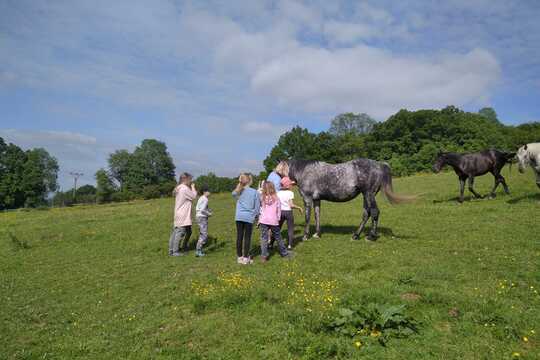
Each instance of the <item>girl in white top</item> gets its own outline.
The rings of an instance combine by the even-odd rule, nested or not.
[[[289,177],[285,177],[281,179],[281,190],[277,194],[281,204],[281,218],[279,223],[280,231],[284,222],[287,221],[288,233],[288,249],[292,248],[294,241],[294,222],[293,209],[296,209],[303,213],[303,209],[299,206],[295,205],[293,201],[294,199],[294,192],[291,190],[295,183]]]

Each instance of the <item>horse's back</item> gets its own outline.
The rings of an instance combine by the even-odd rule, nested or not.
[[[355,198],[359,194],[364,191],[373,177],[372,174],[374,169],[378,168],[376,161],[363,158],[358,158],[347,162],[336,164],[331,164],[319,161],[310,163],[304,167],[300,178],[296,179],[302,193],[316,199],[337,202],[345,202]]]

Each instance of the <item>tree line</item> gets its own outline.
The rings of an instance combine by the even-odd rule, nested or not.
[[[524,143],[540,141],[540,126],[538,122],[512,126],[503,125],[492,108],[484,108],[475,113],[462,111],[452,105],[440,110],[421,110],[415,111],[401,110],[383,122],[377,122],[366,114],[343,113],[332,119],[329,130],[315,133],[298,126],[282,134],[264,161],[265,171],[253,176],[255,184],[266,176],[280,160],[287,159],[321,160],[332,163],[344,162],[359,157],[365,157],[389,162],[395,175],[401,176],[430,170],[438,151],[454,151],[459,152],[476,151],[491,147],[513,152]],[[144,139],[134,151],[118,150],[109,155],[106,168],[99,169],[95,174],[96,186],[90,185],[55,193],[52,199],[53,206],[63,206],[78,203],[101,203],[170,196],[176,184],[174,163],[164,143],[154,139]],[[47,205],[49,194],[57,190],[58,161],[44,149],[38,148],[24,151],[15,144],[8,144],[0,137],[0,210],[24,207],[37,207]],[[196,177],[196,183],[199,188],[206,188],[215,193],[232,191],[238,179],[209,174]]]
[[[437,154],[441,151],[470,152],[490,148],[496,148],[509,151],[516,151],[518,147],[526,143],[540,141],[540,123],[536,122],[517,126],[507,126],[500,122],[495,111],[491,108],[483,108],[477,113],[462,111],[452,105],[440,110],[421,110],[415,111],[401,110],[385,121],[378,123],[365,114],[348,113],[339,115],[333,119],[329,130],[315,134],[304,128],[296,127],[283,134],[264,161],[265,170],[270,171],[280,159],[297,159],[320,160],[332,163],[344,162],[360,157],[364,157],[387,162],[391,165],[393,174],[400,176],[409,175],[419,172],[430,171]]]

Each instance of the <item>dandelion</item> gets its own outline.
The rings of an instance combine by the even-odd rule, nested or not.
[[[370,335],[372,337],[377,337],[381,336],[381,332],[376,330],[373,330]]]
[[[528,342],[529,341],[528,337],[524,336],[523,339],[524,342]]]
[[[356,341],[355,344],[356,347],[359,348],[363,345],[362,344],[360,341]]]
[[[532,334],[535,334],[535,330],[530,330],[531,335]]]
[[[513,354],[512,352],[512,357],[515,358],[519,358],[521,356],[519,352],[514,352]]]

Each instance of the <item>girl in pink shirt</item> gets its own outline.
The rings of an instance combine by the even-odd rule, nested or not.
[[[174,226],[169,241],[169,256],[183,256],[188,250],[188,244],[192,231],[192,221],[191,217],[192,207],[192,202],[195,198],[197,194],[196,188],[192,181],[192,176],[188,173],[183,173],[180,177],[178,186],[174,189],[173,194],[175,196],[174,219]]]
[[[273,237],[278,241],[278,249],[281,256],[289,258],[293,255],[289,252],[288,252],[281,237],[279,226],[279,222],[281,217],[281,208],[280,201],[278,197],[273,182],[265,181],[262,186],[261,200],[261,204],[259,220],[261,235],[261,260],[265,263],[269,258],[268,246],[269,235],[271,231]]]

